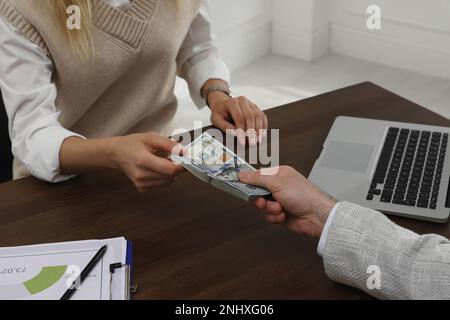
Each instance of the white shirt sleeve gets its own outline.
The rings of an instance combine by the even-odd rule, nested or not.
[[[332,209],[328,217],[323,229],[319,242],[317,250],[317,252],[319,256],[323,257],[324,252],[328,233],[328,231],[330,227],[337,210],[337,206],[338,207],[340,203],[336,203],[334,207]]]
[[[0,88],[2,92],[5,106],[9,121],[9,131],[12,144],[12,150],[15,158],[24,164],[31,174],[43,180],[51,182],[62,182],[74,176],[60,175],[59,153],[61,145],[66,138],[73,136],[83,137],[63,128],[58,121],[59,113],[56,108],[55,103],[57,92],[56,86],[52,81],[53,66],[51,61],[40,47],[32,43],[21,34],[4,18],[0,17]]]
[[[189,86],[191,96],[197,107],[202,108],[205,106],[205,102],[201,97],[201,90],[206,81],[210,79],[221,79],[230,84],[230,72],[225,62],[219,57],[217,48],[214,43],[214,38],[211,30],[209,0],[200,0],[200,12],[193,22],[180,50],[177,61],[179,68],[179,75],[187,81]]]

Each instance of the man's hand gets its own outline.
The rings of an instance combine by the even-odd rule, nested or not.
[[[211,118],[213,125],[225,132],[229,129],[235,135],[236,135],[240,143],[244,145],[247,137],[250,145],[255,145],[259,142],[261,142],[264,136],[267,135],[268,121],[267,116],[253,103],[244,97],[232,98],[221,92],[212,92],[209,97],[209,103],[212,111]]]
[[[261,174],[261,171],[251,172],[242,172],[240,175],[240,180],[245,183],[252,185],[264,187],[272,192],[273,196],[276,201],[268,201],[262,198],[257,199],[254,203],[256,207],[265,213],[265,217],[268,222],[276,224],[280,224],[284,223],[293,231],[310,236],[319,238],[322,232],[325,223],[336,201],[327,195],[311,183],[303,176],[294,169],[290,167],[279,167],[275,175],[267,175]]]

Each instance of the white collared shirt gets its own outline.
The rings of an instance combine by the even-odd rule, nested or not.
[[[52,81],[53,65],[51,60],[40,47],[31,42],[15,29],[4,17],[0,17],[0,86],[9,120],[9,131],[12,144],[12,150],[15,158],[22,162],[33,175],[43,180],[51,182],[58,182],[65,181],[73,176],[60,175],[59,152],[63,141],[69,137],[80,136],[62,127],[58,121],[59,112],[55,102],[57,95],[57,88]],[[230,83],[230,73],[228,68],[218,55],[213,40],[209,15],[209,0],[200,0],[200,12],[193,22],[180,51],[178,61],[183,70],[190,89],[191,97],[200,109],[206,104],[200,96],[201,88],[208,79],[221,79]],[[130,0],[106,0],[110,5],[120,9],[125,9],[131,4]]]

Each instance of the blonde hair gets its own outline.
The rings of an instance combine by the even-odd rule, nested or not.
[[[51,1],[57,10],[64,27],[63,28],[72,49],[77,57],[84,59],[90,58],[94,52],[94,44],[92,36],[92,28],[91,24],[92,18],[92,7],[91,0],[47,0]],[[67,10],[72,5],[79,6],[81,13],[81,29],[75,29],[71,30],[65,26],[68,15]]]
[[[91,0],[48,0],[55,6],[62,21],[66,35],[70,45],[76,56],[82,59],[89,59],[94,53],[94,42],[92,36],[92,5]],[[67,10],[72,5],[79,6],[81,13],[81,29],[70,30],[66,28]],[[178,9],[182,8],[183,0],[175,0]]]

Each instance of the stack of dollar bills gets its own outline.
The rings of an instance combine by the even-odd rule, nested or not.
[[[270,197],[271,193],[266,189],[246,184],[239,181],[239,173],[243,171],[255,171],[256,169],[238,156],[233,152],[209,134],[205,132],[186,147],[187,154],[180,156],[172,154],[172,161],[179,163],[187,170],[199,179],[219,189],[246,201],[253,200],[260,197]]]

